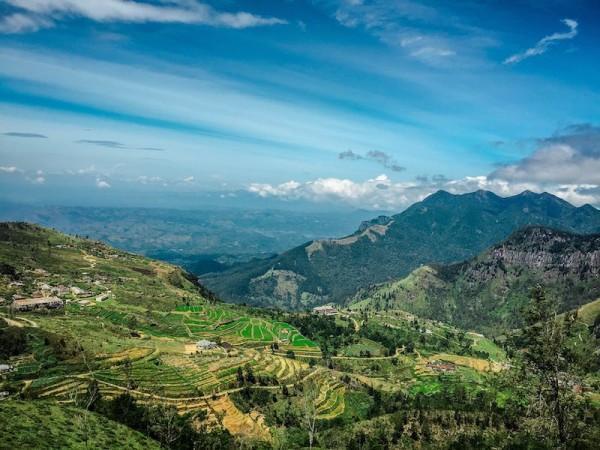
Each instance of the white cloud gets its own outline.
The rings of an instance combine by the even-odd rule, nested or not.
[[[33,177],[27,177],[26,179],[30,182],[34,184],[44,184],[46,180],[46,179],[43,175],[39,174]]]
[[[491,178],[503,179],[513,182],[529,181],[544,184],[584,185],[589,184],[596,185],[600,184],[600,127],[587,124],[580,124],[568,127],[551,137],[540,140],[538,147],[532,154],[514,163],[503,166],[493,172]]]
[[[94,165],[90,165],[90,166],[77,170],[77,174],[82,175],[93,174],[97,172],[96,168]]]
[[[194,182],[195,181],[195,177],[193,176],[186,176],[188,177],[184,177],[183,180],[184,183],[188,183],[189,184]]]
[[[96,179],[96,184],[97,188],[102,189],[107,189],[111,188],[111,185],[106,181],[99,178]]]
[[[481,50],[497,44],[490,30],[479,29],[475,24],[463,24],[454,13],[445,10],[446,6],[439,2],[435,6],[427,5],[422,1],[410,0],[373,0],[369,1],[345,0],[321,1],[327,10],[333,9],[332,14],[339,24],[348,28],[361,29],[389,45],[403,49],[407,55],[429,65],[440,66],[461,63],[471,63],[484,56]]]
[[[47,28],[53,25],[52,21],[39,16],[19,13],[16,13],[0,18],[0,33],[12,34],[17,33],[35,32],[41,28]]]
[[[264,17],[245,12],[224,12],[215,10],[212,6],[192,0],[174,0],[165,2],[161,5],[141,1],[121,0],[6,0],[7,3],[20,10],[2,18],[0,22],[0,32],[7,33],[19,33],[36,31],[41,28],[47,28],[53,26],[55,22],[72,17],[82,17],[99,22],[116,22],[139,23],[149,22],[195,24],[232,28],[242,28],[282,24],[288,23],[282,19],[271,17]]]
[[[275,197],[292,200],[300,199],[318,202],[339,201],[358,207],[363,207],[377,209],[398,209],[406,206],[420,195],[412,190],[418,185],[412,182],[393,183],[385,174],[361,182],[356,182],[349,179],[329,178],[322,178],[302,183],[293,180],[277,185],[254,183],[249,186],[248,190],[262,197]]]
[[[0,166],[0,172],[7,173],[15,173],[19,171],[17,167],[13,166]]]
[[[578,33],[578,21],[566,18],[561,21],[569,28],[568,32],[552,34],[543,38],[535,44],[535,46],[528,49],[523,52],[512,55],[504,60],[504,64],[516,64],[530,57],[543,54],[553,45],[558,41],[563,40],[569,40],[574,38]]]
[[[148,184],[161,184],[166,185],[164,179],[159,176],[148,176],[142,175],[144,176],[139,176],[137,179],[138,182],[145,185]]]
[[[402,182],[394,182],[384,174],[375,178],[360,182],[336,178],[322,178],[304,182],[290,181],[277,185],[254,183],[248,187],[248,191],[263,197],[274,197],[287,200],[305,200],[317,202],[341,202],[355,207],[378,210],[382,209],[394,212],[399,212],[414,203],[441,189],[454,194],[462,194],[479,190],[489,190],[501,196],[512,196],[527,190],[538,192],[549,192],[576,205],[587,203],[600,205],[600,186],[592,184],[555,184],[549,185],[527,181],[511,181],[485,176],[469,176],[454,180],[448,180],[442,177],[435,177],[431,180]]]

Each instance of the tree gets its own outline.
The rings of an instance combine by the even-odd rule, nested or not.
[[[317,419],[318,413],[316,405],[316,402],[319,395],[319,386],[312,378],[304,384],[302,399],[302,414],[303,412],[302,421],[303,425],[305,426],[309,436],[309,447],[312,449],[317,426]]]
[[[568,351],[567,342],[572,324],[572,318],[568,313],[563,321],[557,317],[554,304],[547,299],[541,285],[532,290],[531,302],[525,314],[526,327],[523,332],[523,340],[525,347],[523,358],[523,381],[531,390],[530,404],[527,413],[527,427],[541,440],[551,440],[550,445],[554,445],[564,449],[577,432],[578,402],[573,388],[579,382],[571,372],[572,367],[567,355]]]
[[[167,405],[159,403],[149,410],[149,429],[152,434],[157,437],[165,448],[171,448],[174,444],[181,436],[184,428],[184,425],[178,413],[177,408],[173,405]]]
[[[240,366],[238,366],[237,371],[237,382],[240,387],[244,385],[245,381],[245,380],[242,367]]]

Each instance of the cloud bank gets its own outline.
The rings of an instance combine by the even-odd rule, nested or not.
[[[515,54],[505,59],[503,64],[515,64],[533,56],[541,55],[557,42],[563,40],[570,40],[577,36],[578,32],[578,21],[566,18],[561,21],[569,28],[569,32],[559,33],[554,33],[541,39],[532,47],[520,53]]]
[[[529,181],[544,184],[564,184],[579,185],[600,184],[600,127],[589,124],[578,124],[561,130],[551,137],[538,140],[538,147],[531,155],[517,162],[500,167],[489,176],[494,179],[502,179],[513,182],[520,182]]]
[[[18,33],[33,32],[43,28],[50,28],[60,21],[75,17],[84,18],[98,22],[152,23],[169,23],[194,24],[239,29],[251,27],[285,24],[285,20],[273,17],[264,17],[245,12],[225,12],[215,10],[212,6],[192,0],[166,0],[159,4],[140,1],[124,0],[4,0],[16,10],[0,19],[0,33]]]
[[[500,167],[487,175],[472,176],[451,180],[441,175],[430,177],[422,176],[413,181],[394,182],[385,174],[363,181],[335,178],[321,178],[305,182],[289,181],[277,185],[252,183],[247,190],[262,197],[274,197],[290,200],[300,199],[318,202],[341,202],[355,207],[399,211],[441,189],[457,194],[470,192],[481,189],[489,190],[503,196],[515,195],[525,190],[552,193],[576,205],[591,204],[600,207],[600,127],[589,124],[579,124],[562,129],[553,136],[537,140],[537,149],[530,155],[520,160]],[[340,159],[358,160],[366,158],[351,151],[339,154]]]

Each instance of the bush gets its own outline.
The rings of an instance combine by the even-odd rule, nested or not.
[[[25,351],[27,347],[27,334],[24,328],[8,327],[0,330],[0,357],[5,358],[19,355]]]

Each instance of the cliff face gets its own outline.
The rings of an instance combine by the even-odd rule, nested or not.
[[[529,270],[543,273],[545,279],[557,277],[574,275],[583,279],[600,275],[600,235],[593,235],[583,236],[540,227],[529,227],[513,235],[505,242],[493,248],[478,258],[474,262],[465,273],[469,278],[481,281],[486,281],[505,274],[508,267],[517,267],[521,270]]]
[[[528,227],[513,234],[506,241],[494,246],[471,260],[458,264],[414,271],[410,276],[398,281],[377,286],[361,291],[352,301],[358,305],[366,305],[375,309],[394,308],[404,309],[425,317],[453,322],[458,325],[488,331],[496,331],[521,325],[522,309],[527,305],[531,289],[538,284],[544,287],[548,296],[555,301],[559,312],[569,310],[600,297],[600,234],[590,235],[579,235],[541,227]]]

